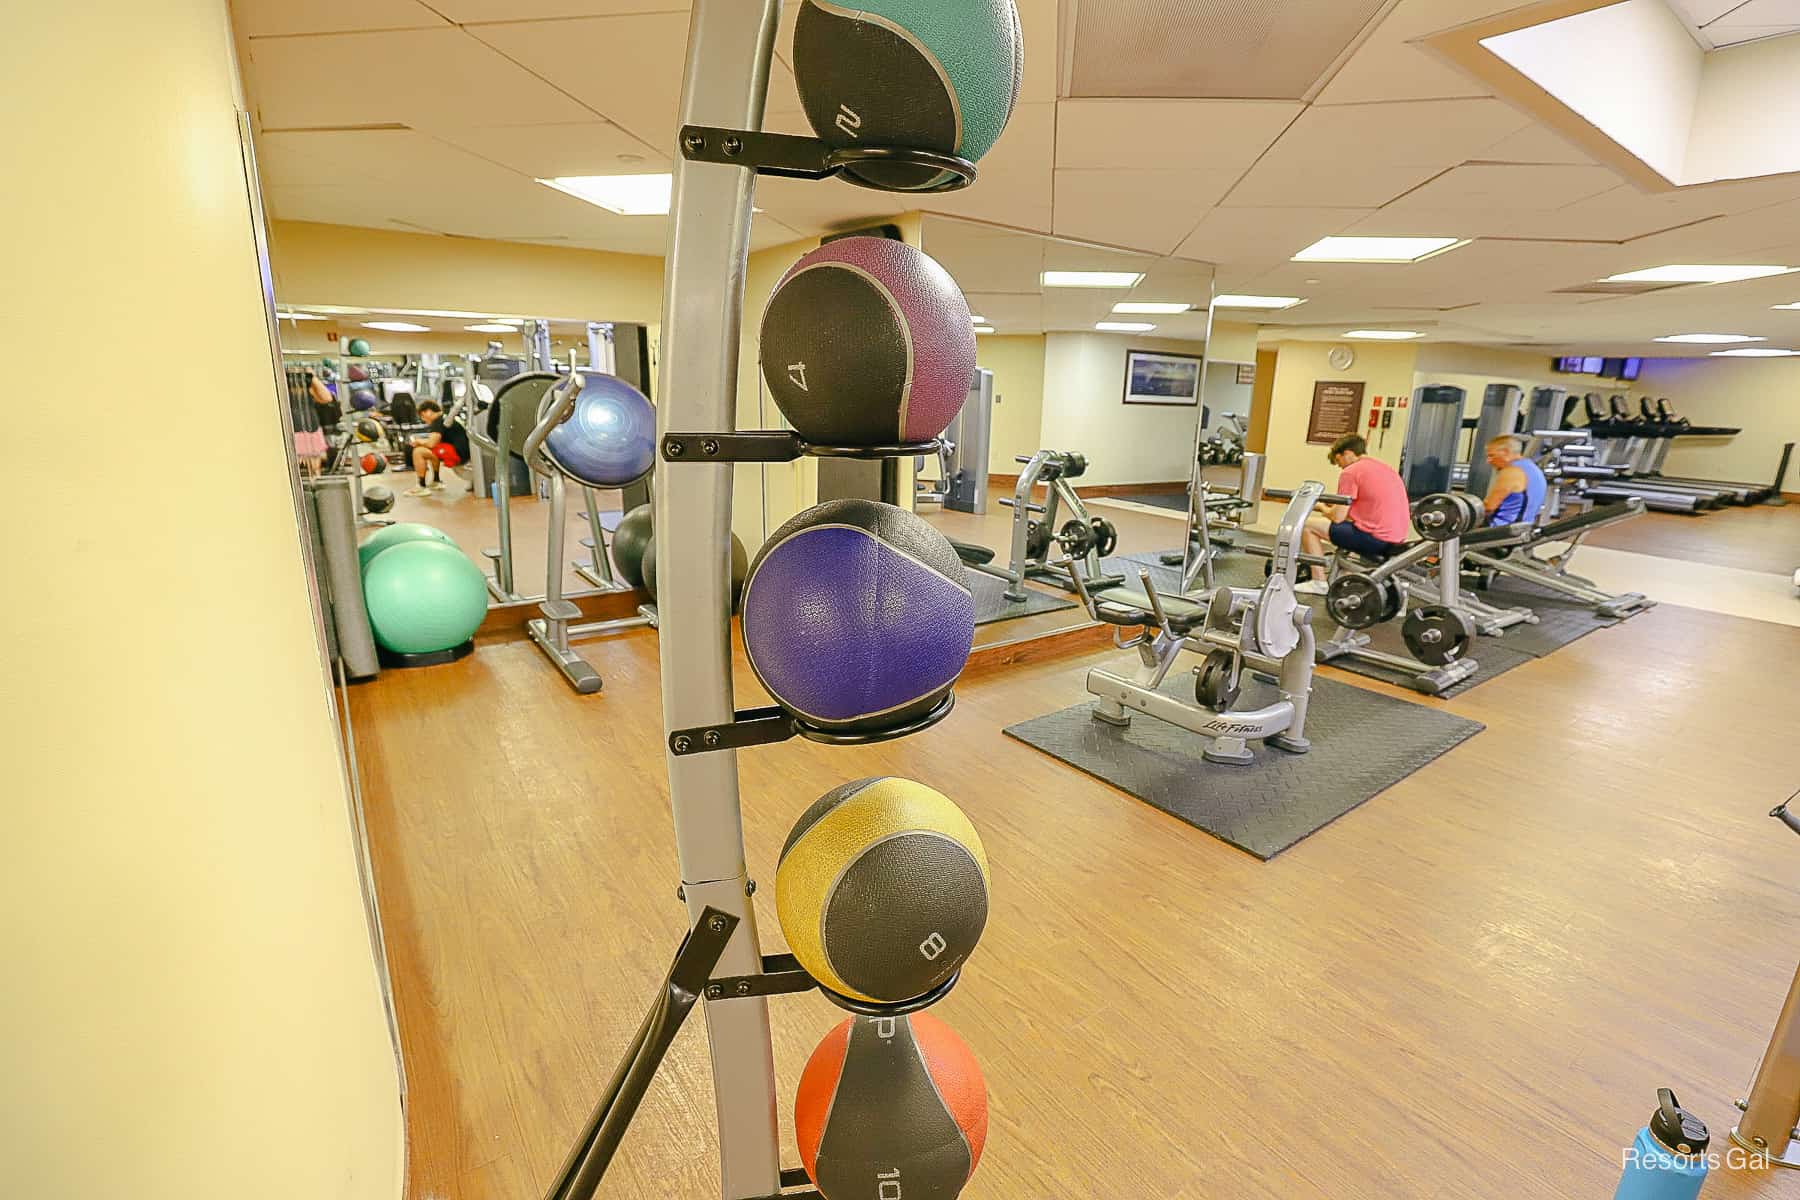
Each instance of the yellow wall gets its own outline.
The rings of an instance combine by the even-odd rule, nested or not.
[[[1329,489],[1335,485],[1337,472],[1326,460],[1327,446],[1306,442],[1315,382],[1326,380],[1365,381],[1364,413],[1357,430],[1367,436],[1366,419],[1374,397],[1411,396],[1417,349],[1403,344],[1371,343],[1355,347],[1356,361],[1346,372],[1331,369],[1326,358],[1335,343],[1289,341],[1279,344],[1267,440],[1266,486],[1291,489],[1308,480],[1319,480]],[[1411,407],[1399,411],[1384,440],[1378,430],[1370,439],[1370,455],[1397,466]],[[1279,517],[1279,506],[1263,506],[1264,521]]]
[[[4,531],[10,561],[29,572],[30,588],[14,587],[3,696],[9,822],[0,850],[0,1012],[0,1112],[6,1113],[7,1194],[23,1197],[130,1196],[138,1200],[394,1200],[403,1180],[399,1080],[356,869],[348,800],[302,553],[237,132],[237,89],[225,8],[215,0],[166,0],[151,13],[134,0],[17,7],[0,56],[4,160],[32,164],[31,182],[0,197],[7,283],[38,312],[130,314],[108,330],[108,362],[162,364],[194,329],[207,333],[207,384],[198,402],[182,370],[137,372],[133,410],[175,419],[133,421],[127,437],[88,439],[81,454],[23,454]],[[67,440],[68,412],[52,405],[18,405],[10,415],[20,445],[49,446]],[[0,323],[0,355],[17,362],[41,356],[41,321]],[[194,465],[191,412],[206,411],[207,463]]]
[[[441,310],[656,324],[661,320],[663,261],[655,257],[299,222],[273,222],[270,248],[278,298],[286,305],[324,304],[377,309]],[[356,318],[345,318],[344,333],[365,336],[380,351],[383,333],[352,330]]]
[[[995,403],[992,414],[989,465],[990,473],[1014,475],[1021,469],[1014,456],[1032,454],[1041,447],[1044,388],[1045,339],[1043,335],[982,335],[977,338],[978,365],[994,372]]]
[[[1696,359],[1647,359],[1640,383],[1641,391],[1656,397],[1668,397],[1676,411],[1694,424],[1742,428],[1742,433],[1730,438],[1686,437],[1675,440],[1663,469],[1666,474],[1760,483],[1772,480],[1784,442],[1800,441],[1800,359]],[[1789,492],[1800,492],[1800,465],[1791,468],[1782,487]]]

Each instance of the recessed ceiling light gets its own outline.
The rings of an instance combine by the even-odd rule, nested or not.
[[[1423,336],[1422,332],[1401,330],[1353,330],[1342,334],[1345,338],[1369,340],[1399,341],[1415,339]]]
[[[278,311],[276,315],[279,320],[300,321],[315,321],[327,319],[318,315],[302,312]]]
[[[980,315],[971,314],[971,321],[973,325],[981,325],[987,323],[987,318]]]
[[[1767,338],[1750,335],[1734,334],[1691,333],[1664,336],[1653,339],[1658,342],[1669,343],[1714,344],[1727,344],[1762,341]]]
[[[993,334],[995,331],[994,327],[987,325],[978,325],[973,327],[973,332],[977,334]]]
[[[1791,311],[1800,310],[1800,302],[1772,306],[1773,310],[1784,311]]]
[[[495,334],[518,333],[517,327],[508,324],[492,323],[484,323],[465,326],[465,330],[473,332]]]
[[[362,323],[363,328],[392,332],[430,332],[430,327],[403,322],[376,321]]]
[[[1786,357],[1800,355],[1800,351],[1789,349],[1763,348],[1746,348],[1722,351],[1713,351],[1710,356],[1719,357],[1766,358]]]
[[[1293,307],[1305,302],[1300,298],[1293,297],[1244,295],[1227,294],[1214,297],[1213,307],[1260,309],[1280,310]]]
[[[1135,287],[1144,277],[1142,272],[1100,271],[1057,271],[1043,271],[1041,278],[1042,286],[1049,287],[1126,288]]]
[[[1292,261],[1317,262],[1406,263],[1416,262],[1466,243],[1466,239],[1450,237],[1385,237],[1332,236],[1323,238],[1293,256]]]
[[[1157,328],[1156,324],[1132,322],[1100,322],[1095,325],[1096,331],[1138,333],[1151,331]]]
[[[1181,302],[1122,302],[1114,305],[1112,311],[1117,314],[1162,315],[1173,315],[1190,311],[1194,305]]]
[[[1793,268],[1781,266],[1709,265],[1673,264],[1608,276],[1603,282],[1723,283],[1768,277],[1790,272]]]
[[[539,183],[610,211],[624,215],[666,215],[671,208],[672,174],[656,174],[539,178]]]
[[[370,310],[360,308],[318,304],[300,304],[292,307],[295,309],[319,313],[338,315],[361,315],[366,313]]]
[[[514,327],[521,327],[526,323],[524,318],[504,317],[496,317],[491,319],[493,324],[499,324]]]

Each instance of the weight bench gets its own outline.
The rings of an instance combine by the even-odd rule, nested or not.
[[[1497,573],[1517,578],[1590,605],[1599,616],[1625,618],[1655,606],[1656,602],[1636,592],[1613,595],[1598,589],[1591,580],[1569,574],[1566,567],[1582,537],[1590,531],[1641,515],[1645,510],[1644,500],[1634,497],[1555,520],[1535,528],[1516,526],[1479,530],[1463,537],[1464,564],[1490,582]],[[1569,541],[1568,549],[1546,559],[1531,552],[1534,546]]]

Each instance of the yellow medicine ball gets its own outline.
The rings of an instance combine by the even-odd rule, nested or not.
[[[979,940],[988,912],[989,872],[980,838],[964,813],[944,795],[915,781],[885,776],[843,784],[816,801],[797,821],[782,851],[776,878],[777,912],[791,950],[802,966],[828,989],[864,1001],[896,1004],[924,994],[956,972]]]

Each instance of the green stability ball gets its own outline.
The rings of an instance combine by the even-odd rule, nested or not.
[[[346,351],[347,355],[353,357],[367,357],[370,353],[369,343],[364,339],[359,337],[350,339]]]
[[[397,523],[379,529],[358,547],[359,569],[365,573],[374,558],[388,548],[408,542],[428,540],[455,545],[450,537],[434,527],[418,523]]]
[[[738,611],[748,570],[748,555],[740,539],[734,534],[732,538],[731,582],[732,588],[732,611]],[[656,562],[654,542],[653,541],[642,558],[643,589],[648,592],[653,601],[657,599]]]
[[[417,540],[390,547],[371,560],[363,580],[366,606],[376,641],[387,650],[404,654],[426,654],[449,649],[470,640],[487,613],[487,588],[482,572],[455,546],[433,540]]]
[[[646,554],[653,545],[653,505],[643,504],[627,512],[612,535],[613,561],[624,580],[636,589],[645,587],[643,564]]]

